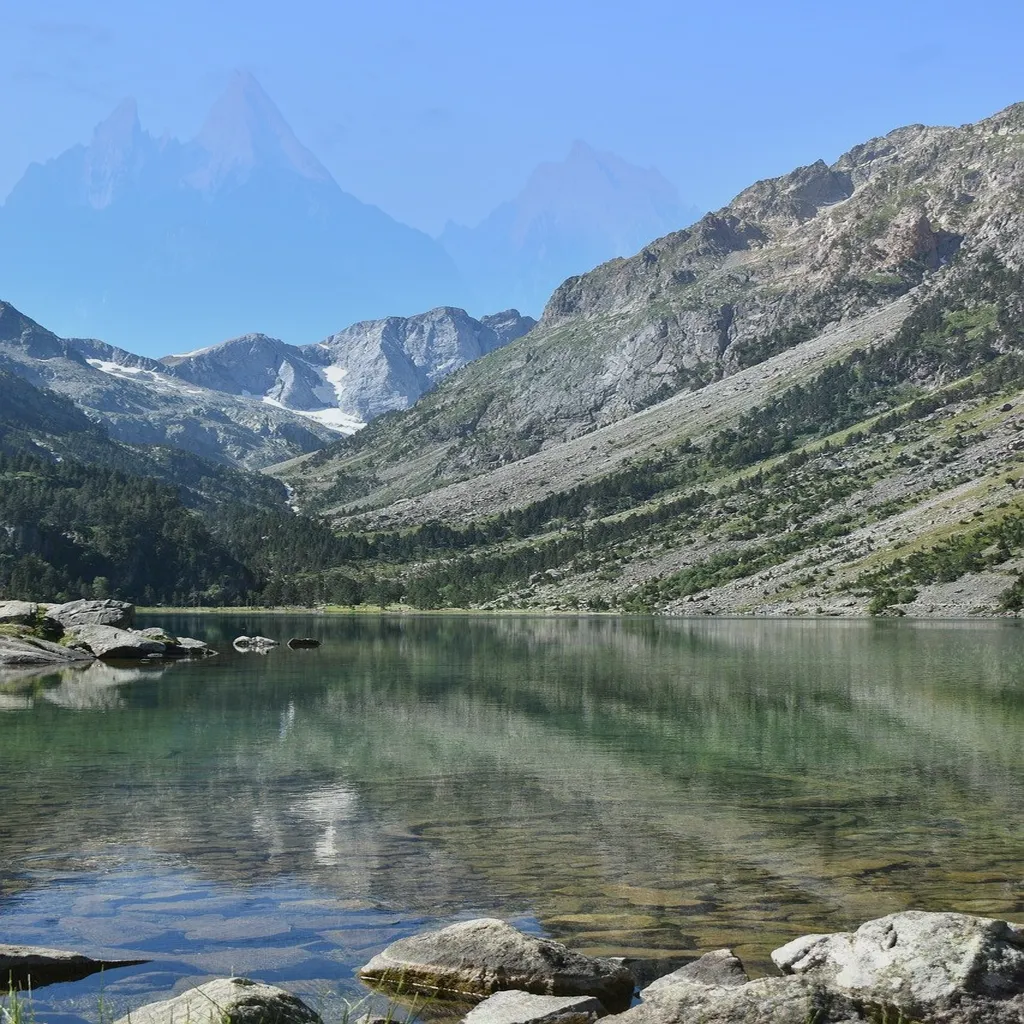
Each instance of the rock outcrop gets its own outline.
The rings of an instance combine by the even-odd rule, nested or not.
[[[320,1016],[296,996],[278,987],[242,978],[218,979],[188,990],[171,999],[142,1006],[119,1019],[115,1024],[238,1024],[323,1024]]]
[[[633,975],[621,965],[581,955],[552,940],[525,934],[502,920],[476,919],[400,940],[387,947],[360,970],[359,977],[366,982],[387,989],[453,998],[482,999],[500,990],[515,989],[541,995],[575,996],[584,995],[596,997],[610,1012],[627,1008],[635,987]]]
[[[147,960],[97,960],[79,953],[40,947],[0,944],[0,990],[5,992],[11,987],[18,989],[36,988],[54,983],[78,980],[100,971],[145,963]]]
[[[130,629],[135,623],[135,606],[129,603],[111,599],[103,600],[78,600],[55,606],[48,606],[48,617],[58,622],[67,630],[86,625],[97,625],[113,627],[120,629]]]

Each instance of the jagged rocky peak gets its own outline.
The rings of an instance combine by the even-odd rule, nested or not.
[[[300,143],[278,108],[251,73],[236,70],[224,92],[213,106],[194,142],[207,154],[203,164],[189,176],[190,183],[204,191],[211,191],[227,181],[243,181],[258,167],[286,170],[312,182],[330,183],[334,180],[316,157]]]
[[[139,119],[136,101],[130,97],[120,103],[108,118],[96,126],[85,159],[85,175],[88,203],[95,209],[102,209],[110,205],[120,184],[125,180],[137,176],[146,160],[148,148],[152,143],[150,136],[143,131]]]

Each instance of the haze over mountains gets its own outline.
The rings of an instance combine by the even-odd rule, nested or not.
[[[472,229],[450,222],[438,239],[454,259],[468,286],[470,308],[491,309],[510,305],[539,315],[555,287],[571,276],[581,274],[614,257],[630,256],[654,239],[688,225],[699,217],[701,210],[682,203],[675,187],[656,170],[639,168],[610,153],[598,152],[584,142],[575,141],[564,161],[540,164],[515,199],[500,205]]]
[[[152,356],[195,349],[247,333],[262,333],[295,344],[310,344],[355,321],[413,314],[441,306],[467,307],[476,315],[509,308],[520,295],[524,312],[538,313],[550,292],[566,277],[610,257],[628,254],[651,238],[682,225],[690,217],[665,179],[578,143],[564,164],[541,166],[516,201],[503,205],[474,230],[450,227],[438,241],[345,192],[318,159],[296,137],[278,109],[251,74],[237,73],[193,140],[154,137],[142,127],[134,101],[126,100],[95,129],[91,141],[28,169],[0,209],[0,286],[3,298],[64,335],[98,337],[113,345]]]

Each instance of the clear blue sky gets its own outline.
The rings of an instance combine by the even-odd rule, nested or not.
[[[705,3],[682,0],[515,0],[381,0],[269,3],[258,0],[92,0],[0,0],[0,35],[4,40],[0,98],[0,195],[5,195],[31,160],[43,160],[80,141],[125,95],[137,98],[145,128],[190,137],[236,66],[252,71],[276,101],[297,133],[349,192],[433,233],[449,218],[473,223],[516,190],[540,160],[562,158],[574,137],[658,170],[677,183],[684,201],[713,209],[750,182],[823,157],[831,161],[852,144],[910,122],[955,124],[978,119],[1024,97],[1024,3],[893,0],[843,4],[748,1]]]

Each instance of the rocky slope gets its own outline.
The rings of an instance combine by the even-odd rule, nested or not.
[[[532,333],[455,374],[406,413],[380,420],[357,437],[278,469],[304,503],[360,537],[386,531],[393,591],[414,603],[725,612],[987,614],[1019,607],[1024,550],[1017,534],[1024,512],[1018,489],[1017,409],[1024,398],[1021,197],[1024,186],[1024,104],[962,128],[907,127],[851,150],[831,166],[820,163],[753,186],[691,229],[662,238],[630,260],[616,260],[559,287]]]
[[[436,241],[348,194],[295,136],[278,109],[250,74],[235,75],[194,140],[157,139],[142,128],[134,103],[126,100],[95,131],[89,144],[76,146],[44,164],[32,164],[0,209],[0,273],[6,298],[23,308],[45,311],[46,320],[63,334],[99,336],[126,348],[150,346],[149,351],[182,351],[243,330],[263,330],[293,339],[322,337],[338,324],[372,316],[411,313],[457,297],[458,277],[451,259]]]

